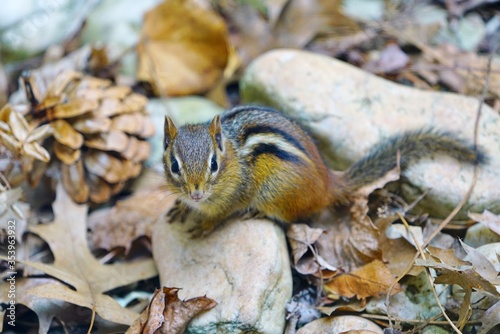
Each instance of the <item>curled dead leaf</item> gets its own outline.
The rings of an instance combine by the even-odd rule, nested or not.
[[[294,224],[287,230],[287,235],[290,245],[295,268],[298,272],[305,275],[312,274],[318,277],[328,278],[336,274],[337,269],[331,265],[322,257],[312,250],[316,248],[315,244],[324,232],[324,230],[319,228],[312,228],[304,224]]]
[[[202,312],[212,309],[218,304],[211,299],[206,297],[196,297],[182,302],[178,297],[179,288],[170,288],[164,287],[161,291],[157,289],[149,306],[133,324],[127,331],[128,334],[137,333],[181,334],[185,332],[188,324],[193,318]]]

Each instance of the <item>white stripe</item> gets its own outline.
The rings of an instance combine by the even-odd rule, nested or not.
[[[247,155],[251,154],[254,149],[254,147],[260,144],[272,144],[280,149],[300,158],[301,159],[309,163],[313,163],[306,154],[295,146],[291,144],[281,137],[273,134],[267,133],[263,134],[256,134],[249,137],[245,143],[245,145],[242,149],[243,154]]]

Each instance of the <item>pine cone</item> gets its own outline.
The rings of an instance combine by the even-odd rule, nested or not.
[[[66,71],[60,74],[46,89],[35,82],[36,78],[29,76],[23,76],[25,90],[32,107],[30,115],[35,123],[50,123],[54,132],[54,141],[45,145],[57,158],[58,168],[65,188],[76,203],[88,202],[102,203],[121,190],[127,181],[137,176],[142,168],[142,162],[148,158],[150,153],[150,145],[145,139],[154,134],[154,127],[144,109],[147,102],[146,97],[132,92],[130,87],[113,85],[111,81],[85,75],[79,72]]]

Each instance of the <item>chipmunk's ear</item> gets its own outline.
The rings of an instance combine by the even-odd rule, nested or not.
[[[169,116],[165,116],[164,131],[164,150],[166,150],[176,136],[177,134],[177,129],[174,124],[172,120]]]
[[[209,127],[209,131],[215,140],[220,151],[224,150],[222,138],[222,129],[221,125],[220,116],[216,115],[213,119]]]

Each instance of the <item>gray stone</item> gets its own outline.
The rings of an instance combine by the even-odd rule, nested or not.
[[[170,224],[161,219],[156,225],[153,232],[153,252],[160,276],[161,286],[183,288],[178,293],[181,300],[205,295],[219,303],[216,307],[196,317],[190,324],[186,333],[257,333],[282,334],[285,326],[285,305],[291,297],[292,281],[290,266],[284,233],[280,227],[268,220],[251,220],[237,221],[223,225],[208,236],[200,239],[188,239],[177,224]]]
[[[476,98],[449,93],[423,91],[391,82],[330,57],[296,50],[283,49],[269,52],[259,57],[250,65],[241,81],[243,102],[268,105],[285,111],[305,124],[318,138],[327,160],[333,168],[343,170],[366,153],[371,146],[395,134],[408,130],[431,128],[453,132],[459,137],[472,142],[475,122],[479,104]],[[403,187],[405,198],[410,202],[426,189],[432,189],[420,204],[419,208],[435,217],[444,217],[461,201],[471,183],[474,168],[459,163],[450,157],[438,156],[423,160],[405,171],[404,176],[411,181]],[[478,128],[479,132],[478,143],[484,148],[490,159],[489,163],[479,169],[478,181],[470,199],[459,217],[465,218],[467,210],[479,212],[485,209],[500,213],[500,116],[484,104]]]
[[[379,334],[383,334],[384,332],[380,327],[370,320],[358,316],[348,315],[339,316],[323,318],[313,321],[298,330],[296,334],[314,334],[319,333],[326,334],[347,333],[351,331],[365,331],[368,333]]]

